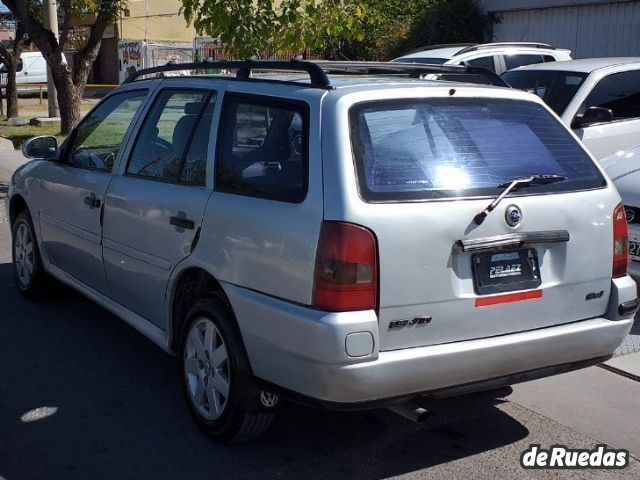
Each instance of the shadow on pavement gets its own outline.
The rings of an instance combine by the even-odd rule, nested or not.
[[[180,390],[178,362],[158,349],[131,328],[91,302],[63,287],[56,287],[49,300],[38,303],[25,300],[15,288],[11,264],[0,264],[0,474],[8,480],[24,478],[271,478],[347,478],[376,479],[410,472],[495,449],[527,437],[528,429],[495,407],[502,401],[483,394],[432,403],[436,416],[424,426],[418,426],[386,410],[349,413],[323,412],[295,405],[285,406],[267,435],[251,443],[232,446],[218,445],[199,431],[191,420]],[[41,406],[58,409],[47,418],[31,422],[21,420],[24,414]]]

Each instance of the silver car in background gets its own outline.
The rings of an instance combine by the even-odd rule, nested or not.
[[[205,67],[238,71],[235,78],[212,75],[129,81],[95,106],[59,149],[52,137],[39,137],[26,143],[24,153],[35,158],[12,176],[8,205],[18,288],[31,297],[42,293],[50,276],[68,284],[118,316],[167,351],[181,357],[185,396],[198,426],[220,440],[235,441],[256,437],[268,427],[280,397],[337,410],[389,406],[411,417],[413,399],[420,396],[440,397],[494,388],[592,365],[610,357],[630,330],[638,303],[635,283],[627,274],[627,224],[617,191],[575,137],[538,97],[518,90],[380,75],[391,66],[295,62],[223,62]],[[410,74],[434,73],[434,66],[393,66]],[[260,76],[259,70],[304,71],[296,73]]]
[[[532,42],[499,42],[497,43],[473,44],[447,44],[424,47],[392,60],[397,63],[417,63],[451,65],[466,65],[485,68],[499,74],[512,69],[526,65],[552,62],[557,61],[571,60],[571,51],[564,49],[559,49],[547,44]]]

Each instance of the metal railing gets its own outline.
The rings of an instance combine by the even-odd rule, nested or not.
[[[35,92],[37,89],[39,98],[39,104],[42,105],[44,100],[44,94],[47,90],[47,83],[18,83],[17,86],[18,94],[25,91]],[[103,89],[112,90],[120,85],[114,84],[86,84],[85,89]],[[4,97],[5,95],[6,83],[3,82],[0,86]]]

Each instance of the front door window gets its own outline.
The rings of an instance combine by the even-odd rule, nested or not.
[[[72,142],[69,152],[68,165],[80,168],[110,172],[120,149],[126,133],[132,121],[146,96],[146,90],[137,90],[120,93],[112,96],[104,101],[96,108],[88,114],[77,128],[73,135]]]

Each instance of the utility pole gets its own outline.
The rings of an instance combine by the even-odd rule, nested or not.
[[[44,0],[44,24],[45,28],[51,31],[56,39],[58,39],[58,24],[56,0]],[[59,116],[56,91],[55,86],[49,65],[47,65],[47,87],[48,109],[48,115],[50,118]]]

